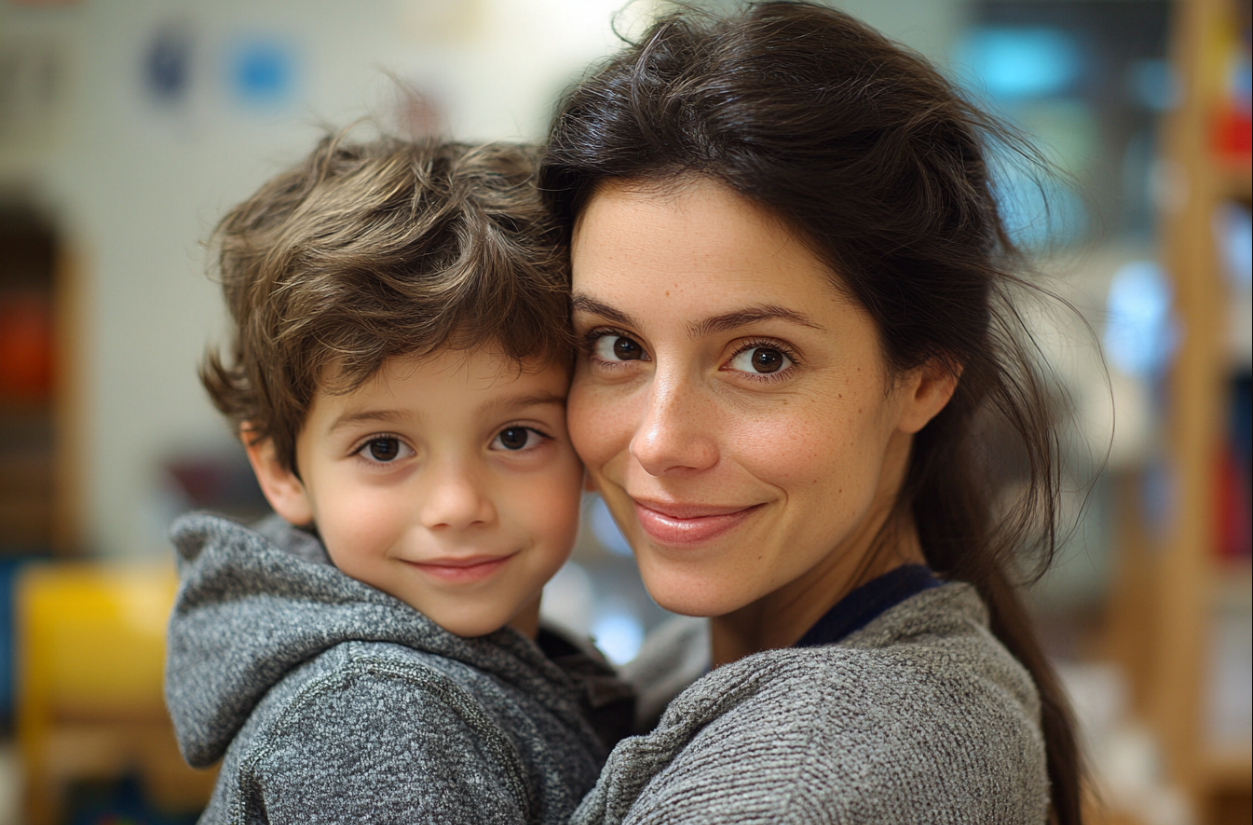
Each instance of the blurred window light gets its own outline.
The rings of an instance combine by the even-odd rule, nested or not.
[[[1111,282],[1107,299],[1108,316],[1103,341],[1109,362],[1124,374],[1137,377],[1150,378],[1160,373],[1173,354],[1177,338],[1177,332],[1171,314],[1172,295],[1165,273],[1156,262],[1142,260],[1128,262],[1116,272]]]
[[[578,636],[589,635],[595,610],[596,596],[594,585],[587,571],[575,561],[568,561],[544,587],[541,602],[541,616],[544,621],[553,623]]]
[[[621,607],[603,611],[595,621],[592,628],[592,635],[597,646],[613,665],[622,665],[636,657],[644,638],[644,627],[639,618]]]
[[[1168,61],[1164,59],[1144,59],[1133,62],[1128,68],[1128,84],[1131,97],[1146,108],[1159,112],[1170,110],[1176,105],[1179,93],[1177,79]]]
[[[993,98],[1008,100],[1065,94],[1079,77],[1081,68],[1081,51],[1074,37],[1062,29],[1045,26],[1029,26],[1013,27],[990,26],[973,28],[957,48],[957,60]]]
[[[1234,202],[1226,202],[1216,211],[1214,217],[1214,231],[1220,247],[1227,274],[1234,288],[1247,292],[1253,283],[1253,216],[1248,208]]]
[[[1060,179],[1041,174],[1037,175],[1011,163],[1001,170],[996,191],[997,200],[1007,228],[1016,243],[1035,249],[1046,248],[1050,245],[1064,246],[1081,240],[1090,229],[1091,217],[1083,198]]]
[[[590,521],[593,533],[597,540],[603,548],[615,555],[626,557],[632,557],[631,549],[627,541],[619,529],[602,498],[597,495],[593,495],[591,505]]]

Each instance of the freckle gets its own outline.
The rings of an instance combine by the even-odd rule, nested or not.
[[[668,291],[667,289],[664,294],[665,294],[666,297],[669,297],[670,293],[669,289]]]

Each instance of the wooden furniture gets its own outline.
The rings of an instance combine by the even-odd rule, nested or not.
[[[143,780],[144,797],[156,806],[173,811],[195,811],[207,804],[216,773],[189,769],[179,754],[162,695],[165,630],[178,583],[172,567],[123,568],[101,564],[63,562],[29,565],[18,577],[16,607],[19,686],[16,720],[17,739],[25,780],[24,822],[47,825],[60,821],[63,795],[72,781],[116,779],[134,775]]]
[[[34,210],[0,203],[0,553],[24,555],[53,553],[60,556],[81,554],[86,547],[81,532],[81,485],[84,475],[82,442],[85,381],[80,369],[81,336],[84,316],[75,262],[51,223]]]
[[[1227,157],[1214,150],[1213,126],[1226,72],[1225,32],[1238,36],[1239,14],[1248,14],[1248,0],[1176,0],[1172,28],[1172,60],[1178,78],[1178,105],[1166,118],[1162,144],[1161,245],[1163,262],[1171,278],[1181,336],[1164,392],[1164,476],[1169,505],[1163,513],[1147,512],[1143,477],[1119,480],[1120,540],[1119,576],[1112,603],[1111,649],[1133,678],[1139,710],[1158,735],[1169,776],[1192,800],[1200,823],[1249,822],[1253,787],[1253,762],[1249,740],[1217,747],[1206,733],[1206,717],[1212,689],[1215,614],[1222,609],[1248,610],[1251,572],[1247,558],[1236,562],[1219,559],[1215,464],[1227,437],[1228,388],[1232,369],[1249,369],[1234,363],[1228,340],[1229,289],[1214,231],[1214,214],[1225,200],[1250,204],[1249,156]]]

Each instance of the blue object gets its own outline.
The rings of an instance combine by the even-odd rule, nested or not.
[[[240,40],[232,51],[229,66],[230,89],[239,100],[249,105],[269,108],[281,106],[293,99],[296,82],[296,63],[294,49],[286,42],[277,38],[255,37]]]
[[[1082,69],[1081,51],[1074,37],[1062,29],[1044,26],[992,27],[973,28],[957,49],[957,62],[965,66],[993,98],[1004,101],[1060,95],[1069,91],[1079,77]]]
[[[146,56],[144,67],[146,84],[153,98],[166,103],[173,103],[184,97],[189,86],[191,47],[191,37],[183,27],[176,25],[168,25],[157,32]]]

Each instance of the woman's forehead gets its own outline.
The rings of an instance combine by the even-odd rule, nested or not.
[[[630,182],[604,183],[586,205],[574,235],[572,253],[574,295],[617,303],[624,297],[642,298],[651,291],[654,298],[695,293],[710,306],[712,315],[730,311],[804,315],[807,302],[847,297],[838,288],[830,268],[780,218],[715,181],[699,178],[685,180],[683,188],[639,187]],[[734,294],[738,297],[728,307],[723,299]]]

